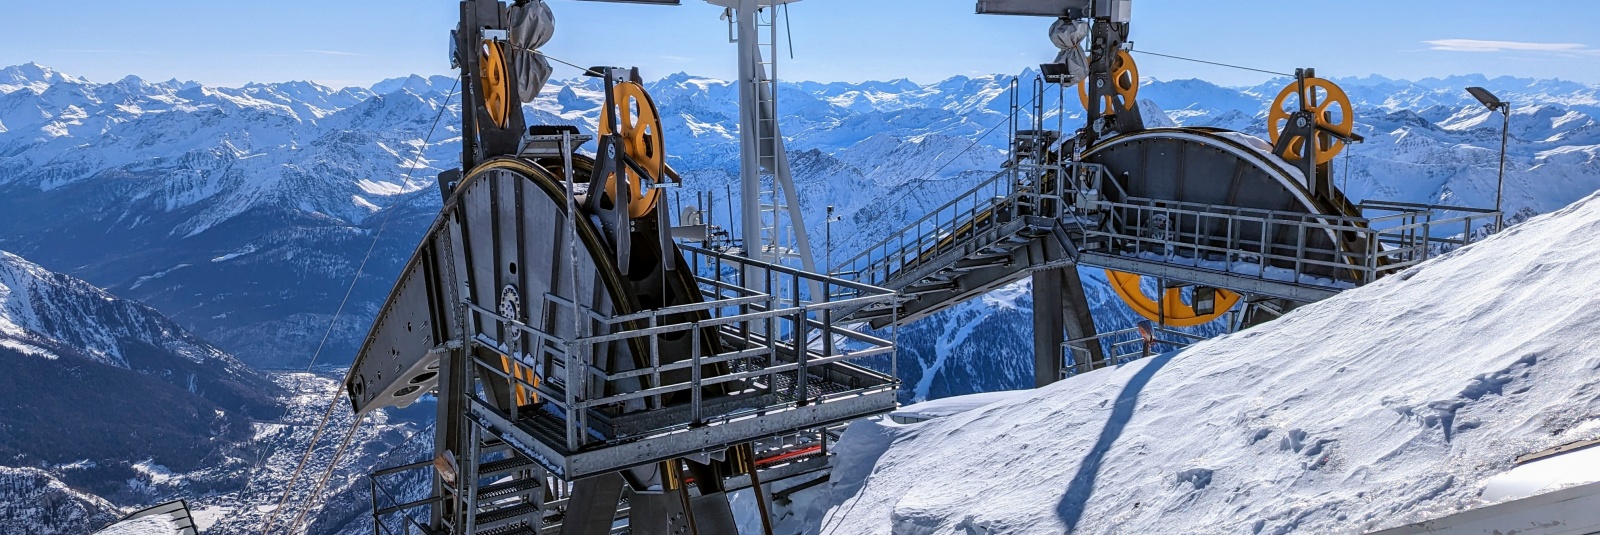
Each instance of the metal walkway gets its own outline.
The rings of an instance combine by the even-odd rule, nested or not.
[[[1099,199],[1100,187],[1117,187],[1101,165],[1082,163],[1034,166],[1044,173],[1027,173],[1021,164],[998,174],[835,268],[837,272],[855,274],[859,282],[901,292],[899,324],[909,323],[1041,269],[1073,265],[1114,270],[1300,302],[1314,302],[1399,271],[1471,242],[1474,223],[1494,219],[1493,210],[1387,202],[1367,202],[1360,205],[1366,218],[1280,212],[1127,197],[1123,203]],[[1297,235],[1320,233],[1364,238],[1368,250],[1325,249],[1302,243],[1291,247],[1244,237],[1285,232]],[[886,307],[855,310],[849,317],[884,325],[889,314]],[[1307,273],[1312,267],[1335,268],[1343,273],[1335,279]],[[1185,228],[1220,228],[1229,230],[1221,236]],[[1171,228],[1152,229],[1151,221],[1168,221]]]
[[[1225,289],[1247,296],[1246,302],[1311,303],[1376,280],[1472,242],[1475,227],[1495,220],[1494,210],[1371,201],[1358,205],[1360,216],[1330,215],[1254,209],[1129,196],[1123,188],[1127,173],[1118,180],[1101,164],[1054,160],[1063,149],[1058,132],[1026,130],[1013,133],[1013,158],[1008,167],[833,269],[861,283],[897,291],[898,301],[839,311],[845,321],[865,321],[876,327],[910,323],[1029,276],[1035,276],[1035,302],[1063,301],[1064,312],[1043,320],[1036,309],[1035,330],[1067,330],[1067,339],[1098,339],[1077,277],[1062,270],[1087,266],[1159,279],[1164,288],[1189,286]],[[1063,362],[1061,334],[1036,332],[1039,369],[1056,368],[1037,380],[1040,385],[1108,363],[1099,344],[1089,344],[1090,353]],[[1191,181],[1226,181],[1227,177],[1190,177]]]

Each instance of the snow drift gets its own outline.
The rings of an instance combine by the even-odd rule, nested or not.
[[[1479,506],[1486,480],[1509,469],[1518,455],[1600,435],[1600,302],[1593,294],[1600,281],[1600,195],[1596,195],[1406,272],[1300,310],[1268,325],[1113,369],[1098,371],[945,418],[904,426],[880,419],[853,424],[838,451],[828,513],[820,533],[1355,533],[1387,528]]]

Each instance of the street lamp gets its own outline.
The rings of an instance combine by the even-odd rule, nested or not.
[[[1503,116],[1502,141],[1500,155],[1499,178],[1497,187],[1496,208],[1497,212],[1496,233],[1504,229],[1504,221],[1502,203],[1505,172],[1509,125],[1509,118],[1511,111],[1511,103],[1503,101],[1482,87],[1470,87],[1466,90],[1492,112],[1501,112]]]

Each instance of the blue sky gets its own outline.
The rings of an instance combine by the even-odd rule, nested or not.
[[[458,13],[456,0],[163,0],[159,2],[0,0],[0,66],[33,61],[96,81],[111,81],[132,73],[154,81],[175,78],[219,85],[310,79],[333,86],[362,85],[405,74],[446,74],[446,36]],[[1265,0],[1136,0],[1133,37],[1138,48],[1289,73],[1297,66],[1315,66],[1322,76],[1361,76],[1372,74],[1411,79],[1473,73],[1600,82],[1600,36],[1591,29],[1600,19],[1600,2],[1581,0],[1506,2],[1502,0],[1348,0],[1340,2]],[[781,58],[780,77],[787,80],[853,81],[904,78],[928,83],[956,75],[1013,73],[1053,58],[1054,50],[1045,37],[1048,19],[974,15],[974,0],[804,0],[791,7],[795,59]],[[639,66],[651,79],[680,71],[725,78],[733,73],[734,51],[717,8],[697,0],[675,7],[549,0],[559,22],[555,39],[545,52],[576,63]],[[1138,57],[1144,76],[1165,79],[1200,78],[1227,85],[1255,84],[1267,75],[1146,56]],[[558,66],[557,77],[574,76],[577,71]]]

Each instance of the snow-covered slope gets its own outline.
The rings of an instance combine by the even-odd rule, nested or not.
[[[79,279],[47,270],[9,253],[0,252],[0,369],[0,464],[27,468],[0,467],[0,533],[84,533],[121,514],[110,505],[144,505],[177,490],[222,489],[239,484],[242,450],[253,449],[252,420],[274,418],[283,414],[276,398],[282,392],[273,384],[231,356],[190,333],[148,306],[116,297]],[[172,472],[197,472],[189,489]]]
[[[820,525],[821,533],[1361,533],[1476,507],[1488,479],[1511,468],[1518,455],[1600,435],[1600,311],[1589,294],[1600,282],[1600,194],[1411,270],[1299,310],[1276,322],[1169,354],[1083,375],[957,415],[909,426],[878,420],[853,424],[838,450],[829,516]]]
[[[120,299],[81,280],[47,270],[11,253],[0,251],[0,345],[48,359],[60,359],[60,352],[71,352],[95,362],[123,368],[132,368],[137,364],[129,361],[130,354],[149,348],[175,355],[197,364],[215,361],[228,368],[241,368],[241,364],[231,356],[189,333],[155,310],[136,302]]]
[[[143,380],[170,385],[175,390],[209,400],[225,410],[258,415],[272,408],[275,390],[271,383],[232,356],[191,333],[156,310],[138,302],[122,299],[79,279],[45,269],[11,253],[0,251],[0,348],[7,351],[6,356],[58,362],[26,362],[27,368],[39,371],[80,366],[83,361],[141,375]],[[24,396],[34,389],[48,389],[52,393],[62,389],[62,385],[19,385],[23,389],[6,392],[6,396]],[[24,376],[15,370],[9,378],[13,382]],[[113,376],[119,372],[94,368],[98,372]]]
[[[36,468],[15,468],[0,466],[0,524],[5,533],[20,535],[46,535],[76,533],[87,533],[116,519],[120,514],[112,505],[99,497],[70,488],[49,472]]]

